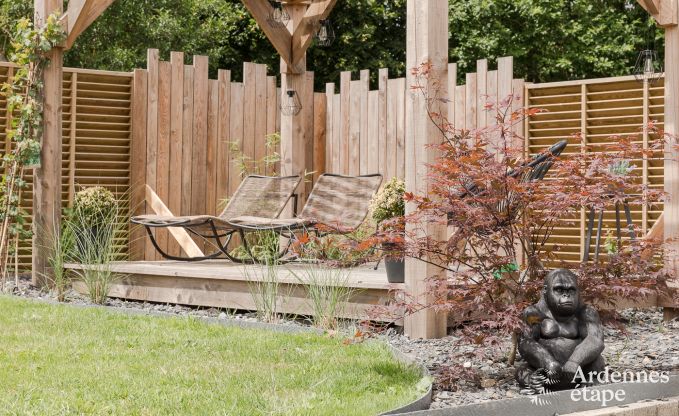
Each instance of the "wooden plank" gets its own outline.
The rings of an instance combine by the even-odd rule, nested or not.
[[[255,149],[256,145],[255,130],[256,114],[257,110],[256,105],[256,65],[248,62],[243,62],[243,83],[244,87],[243,110],[243,142],[241,150],[246,157],[255,158]]]
[[[156,184],[155,191],[163,201],[169,201],[170,149],[170,138],[171,84],[172,76],[170,63],[160,61],[158,69],[158,134],[156,167]],[[169,250],[169,235],[166,229],[158,229],[156,234],[158,243],[162,250],[166,252],[179,250]]]
[[[325,157],[326,163],[325,171],[330,172],[334,172],[333,159],[333,155],[335,151],[333,139],[333,130],[335,127],[333,124],[333,114],[335,110],[334,103],[335,87],[334,83],[326,83],[326,126],[325,130],[326,136],[326,153]]]
[[[267,66],[259,63],[255,66],[255,92],[254,147],[254,161],[262,162],[266,155],[266,139],[267,117],[266,107],[267,97]],[[261,167],[260,174],[265,174],[264,163],[259,163]]]
[[[340,160],[339,173],[345,174],[349,174],[350,170],[350,145],[351,141],[350,136],[350,107],[351,71],[342,71],[340,75],[340,138],[339,142],[340,146]]]
[[[216,165],[217,169],[216,198],[215,204],[218,208],[217,213],[226,205],[226,198],[228,198],[228,194],[230,155],[229,143],[230,127],[230,106],[231,72],[227,70],[218,70],[218,99],[219,113],[218,117],[217,158]],[[272,122],[273,128],[275,128],[275,118]],[[275,83],[274,85],[274,95],[275,93]]]
[[[207,136],[206,165],[207,170],[206,179],[206,189],[205,212],[211,215],[217,215],[217,173],[219,166],[217,162],[219,122],[219,81],[215,80],[209,80],[208,87],[208,113]]]
[[[196,215],[205,214],[205,205],[207,186],[207,171],[206,167],[207,161],[207,132],[208,110],[208,58],[204,56],[194,56],[194,89],[193,100],[194,104],[193,115],[193,145],[192,150],[193,158],[191,162],[192,171],[191,200],[192,198],[191,206],[192,214]]]
[[[142,69],[134,69],[133,89],[134,93],[131,105],[132,127],[130,151],[130,210],[132,215],[140,215],[146,212],[145,201],[146,169],[146,144],[147,122],[147,71]],[[143,227],[131,224],[129,241],[130,249],[130,260],[143,260],[145,256],[144,245],[146,236]]]
[[[385,168],[386,164],[387,144],[387,99],[388,77],[388,69],[383,68],[378,71],[378,159],[379,173],[386,174]]]
[[[319,176],[326,172],[326,154],[327,133],[326,129],[327,111],[327,95],[322,93],[314,93],[314,119],[313,126],[314,130],[313,151],[313,158],[314,184]]]
[[[312,181],[315,176],[314,171],[314,151],[315,147],[314,140],[314,102],[314,74],[311,70],[304,73],[304,87],[301,96],[303,119],[302,133],[303,137],[304,169],[306,174],[312,175],[306,178],[304,183],[305,195],[301,202],[306,202],[306,196],[311,192],[313,185]]]
[[[181,215],[189,215],[193,212],[191,210],[192,194],[192,171],[193,149],[193,115],[194,103],[193,99],[194,91],[194,66],[184,65],[184,72],[182,130],[182,160],[181,201]]]
[[[525,104],[525,83],[523,79],[514,79],[512,85],[513,94],[512,103],[512,113],[520,113]],[[515,136],[513,142],[515,146],[519,146],[523,145],[525,132],[523,121],[518,121],[513,127],[512,131]]]
[[[446,122],[449,124],[455,125],[455,116],[456,112],[455,103],[455,97],[457,81],[457,63],[449,63],[448,66],[447,89],[448,93],[446,98],[447,102],[447,113]]]
[[[360,164],[361,150],[360,146],[361,108],[361,81],[350,81],[350,98],[349,111],[347,115],[349,123],[349,146],[347,155],[349,167],[348,174],[351,175],[358,175],[360,172]]]
[[[396,88],[396,152],[395,168],[394,175],[403,180],[405,176],[405,102],[406,80],[405,78],[399,78],[395,84]],[[416,151],[425,151],[425,149],[416,149]]]
[[[280,112],[277,102],[278,95],[276,85],[276,76],[269,76],[267,79],[267,122],[266,135],[272,135],[279,132],[276,126],[276,122],[277,116]],[[267,170],[266,175],[272,175],[276,172],[276,168],[274,165],[270,165]],[[277,151],[276,147],[267,149],[267,156],[272,157]]]
[[[360,119],[360,132],[359,136],[360,144],[360,155],[359,164],[360,162],[359,170],[360,174],[364,174],[368,173],[368,160],[370,156],[368,152],[368,147],[369,139],[367,135],[368,125],[368,119],[367,115],[368,107],[368,102],[369,80],[370,74],[369,70],[360,70],[359,95],[360,110],[359,115],[355,116]]]
[[[493,71],[488,71],[486,75],[486,95],[485,102],[486,108],[478,108],[478,111],[485,114],[486,123],[485,127],[492,128],[498,124],[497,117],[498,119],[498,102],[497,91],[498,73],[494,69]],[[504,145],[499,131],[493,131],[489,137],[490,147],[495,149],[497,158],[499,160],[503,157]]]
[[[158,77],[159,59],[159,51],[156,49],[147,49],[147,74],[148,79],[147,83],[148,87],[147,98],[147,126],[146,143],[147,147],[146,152],[146,184],[156,189],[157,185],[157,181],[158,117],[158,87],[159,81]],[[160,258],[155,249],[150,241],[146,239],[145,254],[145,260],[152,260]]]
[[[76,152],[76,141],[77,119],[77,92],[78,74],[71,74],[70,107],[69,146],[69,156],[68,171],[69,175],[68,184],[68,206],[72,207],[75,191]],[[8,117],[8,125],[11,126],[11,117]]]
[[[513,86],[513,57],[510,56],[506,57],[502,57],[498,58],[497,83],[497,99],[498,103],[507,102],[512,94]]]
[[[333,147],[332,163],[333,169],[329,172],[334,173],[342,173],[343,171],[341,160],[341,155],[343,147],[341,140],[341,128],[342,130],[341,121],[341,94],[334,94],[333,99],[333,139],[332,137]]]
[[[456,130],[462,130],[466,129],[466,110],[465,106],[466,102],[466,85],[455,86],[455,113],[454,124]]]
[[[199,257],[203,256],[203,252],[196,244],[185,229],[176,227],[169,227],[168,229],[170,233],[175,239],[184,251],[187,254],[192,257]],[[170,216],[174,215],[153,190],[150,186],[146,185],[146,201],[148,205],[156,215]]]
[[[480,129],[489,126],[491,117],[490,117],[488,112],[484,110],[492,92],[487,88],[487,80],[488,64],[487,59],[477,60],[476,85],[476,115],[477,119],[476,126]]]
[[[367,135],[368,143],[368,157],[367,174],[379,173],[379,108],[378,104],[379,98],[379,90],[369,91],[368,100],[368,111],[367,109],[368,125]]]
[[[181,211],[182,189],[183,127],[184,85],[184,54],[181,52],[171,52],[170,63],[171,67],[170,108],[170,115],[169,119],[170,127],[169,164],[168,183],[169,187],[168,198],[168,208],[173,212],[179,214]],[[177,256],[181,254],[181,247],[173,241],[170,241],[168,249],[169,254]]]
[[[384,168],[385,180],[388,180],[397,175],[397,151],[398,141],[397,143],[398,101],[399,95],[398,90],[400,86],[398,79],[389,79],[387,89],[387,123],[386,128],[387,132],[386,137],[386,154]]]
[[[232,82],[231,85],[230,122],[230,140],[238,146],[242,146],[243,134],[243,84],[241,83]],[[232,152],[229,167],[229,195],[233,195],[241,180],[241,173],[238,168],[236,162],[235,156]]]
[[[466,73],[466,86],[465,90],[466,94],[465,105],[465,128],[468,130],[474,130],[478,127],[477,120],[477,113],[479,110],[477,107],[477,84],[476,73]]]

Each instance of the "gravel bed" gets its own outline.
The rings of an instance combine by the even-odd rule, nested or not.
[[[460,383],[456,391],[445,390],[435,383],[432,409],[475,403],[519,396],[519,388],[514,379],[514,367],[508,365],[506,357],[510,349],[510,341],[500,346],[502,353],[494,355],[499,359],[482,361],[474,358],[474,352],[479,346],[458,345],[460,337],[454,332],[443,339],[427,340],[411,340],[392,331],[388,336],[389,342],[400,350],[426,365],[432,374],[436,375],[444,365],[451,365],[450,358],[453,354],[465,356],[458,361],[464,366],[476,370],[479,374],[479,383]],[[622,317],[628,322],[626,333],[605,326],[605,348],[603,355],[611,371],[642,370],[668,371],[674,373],[679,370],[679,321],[663,322],[662,310],[646,310],[628,309],[621,312]]]
[[[460,336],[456,330],[443,339],[425,340],[410,340],[393,327],[380,337],[405,354],[425,365],[434,376],[451,363],[451,357],[456,356],[459,364],[476,371],[479,376],[478,382],[459,382],[455,391],[445,389],[435,382],[432,409],[476,403],[519,396],[519,388],[514,379],[514,367],[507,364],[507,356],[510,349],[510,341],[499,346],[499,353],[492,354],[490,350],[485,355],[496,359],[478,359],[475,354],[480,346],[460,344]],[[622,318],[628,322],[625,333],[606,326],[604,358],[611,370],[649,370],[679,372],[679,320],[663,323],[662,310],[646,310],[628,309],[621,312]],[[159,312],[182,316],[205,317],[223,319],[232,319],[259,322],[254,313],[211,308],[134,301],[109,298],[107,306],[146,312]],[[28,278],[21,278],[18,287],[11,289],[14,294],[22,297],[54,300],[53,294],[32,287]],[[90,299],[70,289],[66,295],[66,302],[78,305],[91,305]],[[281,325],[307,325],[306,321],[292,320],[282,320]]]

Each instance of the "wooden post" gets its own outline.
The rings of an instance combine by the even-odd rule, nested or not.
[[[431,62],[433,73],[428,86],[432,86],[434,80],[440,81],[441,87],[445,89],[447,82],[448,54],[448,0],[407,0],[407,69],[416,67],[425,62]],[[440,133],[434,124],[429,120],[426,101],[420,92],[411,90],[409,86],[414,85],[413,76],[407,71],[406,126],[405,144],[406,150],[405,171],[406,191],[420,193],[427,192],[430,185],[427,180],[426,164],[434,162],[436,158],[436,151],[424,148],[427,144],[440,142],[441,138]],[[446,335],[446,314],[437,312],[430,307],[435,298],[428,289],[428,279],[433,278],[445,278],[445,273],[443,269],[416,259],[406,258],[405,280],[407,293],[426,308],[408,316],[404,320],[405,333],[412,338],[438,338]],[[436,239],[445,238],[446,226],[428,224],[423,227],[418,227],[418,232],[426,234]],[[440,108],[431,109],[446,116],[447,108],[446,103],[436,103]],[[407,213],[413,212],[414,204],[407,204],[406,209]],[[408,231],[415,231],[415,227],[408,225]],[[446,96],[445,90],[440,95]]]
[[[302,102],[303,108],[297,115],[289,115],[281,114],[281,176],[304,174],[306,164],[304,142],[304,127],[305,115],[307,111],[314,111]],[[304,55],[294,69],[290,68],[283,58],[280,62],[281,82],[281,104],[285,105],[287,90],[294,90],[301,103],[306,94],[305,72],[306,68],[306,58]],[[292,34],[303,19],[307,7],[305,4],[295,4],[291,3],[284,6],[290,17],[287,27]],[[301,194],[298,204],[302,205],[305,200],[305,196]],[[301,186],[298,191],[303,193],[305,186]],[[291,215],[291,210],[285,213]]]
[[[664,206],[664,237],[670,253],[666,258],[666,266],[676,279],[679,274],[679,243],[677,239],[679,235],[679,152],[676,147],[674,139],[669,139],[665,145],[664,170],[664,189],[669,197]],[[664,130],[670,137],[675,138],[679,136],[679,27],[674,25],[665,28],[665,107]],[[665,317],[673,313],[666,312]]]
[[[32,284],[44,287],[48,280],[48,260],[51,254],[50,246],[44,237],[49,232],[57,232],[60,228],[61,206],[62,124],[62,91],[63,49],[58,47],[53,49],[49,54],[50,63],[45,70],[43,76],[44,87],[42,147],[40,159],[40,167],[35,169],[34,173],[33,196],[33,230],[32,253]],[[55,12],[63,12],[63,0],[34,0],[34,20],[36,28],[43,25],[49,15]]]

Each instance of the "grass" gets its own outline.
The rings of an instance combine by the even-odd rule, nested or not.
[[[339,339],[313,334],[282,334],[259,330],[231,328],[207,324],[194,319],[126,315],[101,309],[87,309],[29,301],[0,295],[0,414],[25,415],[281,415],[374,415],[416,399],[419,375],[416,369],[397,362],[384,344],[374,342],[346,345]]]

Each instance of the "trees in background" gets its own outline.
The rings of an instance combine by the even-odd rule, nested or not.
[[[630,74],[638,51],[646,47],[653,25],[639,5],[628,11],[623,0],[450,0],[450,60],[459,64],[458,74],[475,71],[476,59],[511,55],[515,57],[516,76],[525,76],[528,81],[537,82]],[[215,76],[217,67],[232,69],[235,78],[240,78],[243,60],[268,64],[273,74],[277,71],[279,62],[275,51],[239,0],[117,0],[79,39],[65,57],[65,65],[69,66],[126,71],[146,65],[146,48],[159,48],[162,57],[168,58],[170,50],[185,51],[188,60],[194,54],[210,55],[210,74]],[[316,73],[316,87],[338,79],[339,71],[387,67],[393,76],[405,75],[406,0],[345,0],[337,3],[331,15],[338,37],[330,48],[310,47],[307,66]],[[32,0],[0,0],[0,23],[7,31],[19,17],[31,15]],[[657,31],[659,52],[662,56],[662,31]],[[6,35],[0,35],[0,47],[7,48]]]

